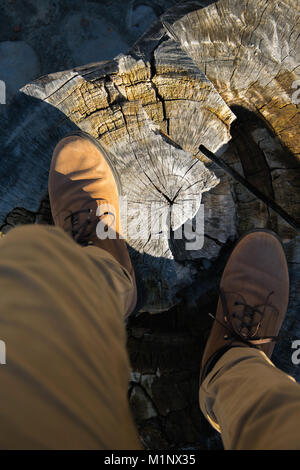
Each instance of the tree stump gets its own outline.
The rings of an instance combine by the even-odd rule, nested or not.
[[[171,37],[177,41],[214,85],[224,100],[237,115],[237,127],[240,135],[236,150],[236,163],[248,178],[294,217],[299,219],[299,173],[300,139],[299,134],[300,112],[295,93],[297,79],[300,69],[299,36],[299,6],[296,0],[275,1],[259,0],[252,2],[245,0],[225,0],[213,4],[200,11],[195,8],[195,2],[189,2],[165,14],[162,18],[162,22]],[[270,225],[286,240],[293,238],[296,234],[293,230],[273,214],[269,214],[267,208],[253,200],[251,210],[246,208],[248,220],[257,217],[261,225]],[[238,201],[249,202],[252,197],[238,187]],[[242,221],[242,228],[252,227],[252,222]],[[241,126],[239,121],[245,121],[245,116],[249,124]]]
[[[97,63],[46,76],[24,87],[19,95],[12,111],[1,117],[0,218],[3,224],[0,231],[5,232],[18,223],[50,222],[50,212],[45,194],[52,151],[60,137],[79,129],[99,140],[113,160],[121,181],[122,195],[127,197],[128,243],[138,279],[142,280],[143,301],[140,317],[128,321],[129,350],[133,368],[130,396],[145,447],[150,448],[196,445],[200,448],[219,446],[218,441],[201,417],[197,402],[198,371],[202,352],[210,326],[207,314],[216,308],[219,279],[234,242],[245,230],[260,227],[273,229],[283,238],[288,256],[291,280],[291,300],[284,328],[285,338],[275,350],[274,359],[276,364],[299,380],[300,376],[291,362],[291,338],[300,338],[299,313],[299,238],[294,230],[243,187],[231,179],[198,151],[200,143],[221,155],[223,159],[294,218],[299,220],[300,189],[299,168],[300,143],[299,134],[300,121],[299,106],[295,100],[295,84],[299,70],[299,10],[296,0],[221,0],[183,1],[161,17],[127,54],[118,56],[112,61]],[[185,240],[178,240],[174,234],[186,223],[193,229],[201,209],[204,204],[204,244],[200,249],[186,250]],[[149,236],[145,224],[151,209],[154,216],[154,232]],[[166,312],[152,317],[146,313]],[[170,226],[170,238],[166,229],[167,221]]]
[[[142,281],[143,303],[140,310],[155,313],[167,310],[179,302],[178,292],[193,281],[196,273],[193,262],[187,261],[219,254],[220,246],[209,238],[207,246],[202,249],[186,251],[184,242],[177,240],[176,232],[187,222],[193,227],[193,220],[200,208],[202,194],[217,185],[219,181],[218,174],[193,157],[202,142],[215,151],[230,140],[230,128],[234,115],[211,83],[178,44],[167,37],[162,26],[158,23],[158,33],[149,32],[127,55],[120,55],[113,61],[90,65],[66,72],[46,76],[24,87],[21,92],[28,97],[26,103],[21,105],[20,124],[15,127],[14,136],[9,135],[5,147],[5,152],[23,159],[22,166],[26,165],[24,181],[28,181],[30,171],[37,177],[37,168],[47,148],[47,160],[50,161],[50,150],[60,134],[76,127],[97,138],[111,156],[121,181],[122,193],[127,199],[127,240],[138,277]],[[219,239],[234,235],[231,212],[214,231],[214,238]],[[27,209],[35,209],[39,192],[35,183],[30,194],[31,204],[27,202]],[[3,190],[3,205],[12,196]],[[152,220],[151,231],[146,229],[148,216]],[[45,179],[45,166],[41,165],[41,179]],[[232,202],[225,209],[234,210]],[[174,236],[168,237],[168,227]],[[12,156],[5,165],[11,165]],[[153,40],[156,33],[160,39]],[[14,144],[19,150],[18,157]]]

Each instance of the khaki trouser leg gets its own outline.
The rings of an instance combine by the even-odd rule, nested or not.
[[[253,348],[242,347],[232,349],[226,352],[206,378],[200,388],[200,406],[202,411],[214,428],[218,430],[221,434],[225,449],[300,449],[300,436],[299,432],[300,414],[300,386],[290,377],[275,367],[263,352]]]
[[[0,243],[0,339],[6,342],[6,364],[0,366],[0,448],[5,449],[49,449],[140,449],[140,444],[127,401],[127,392],[130,369],[126,348],[126,334],[124,326],[124,315],[132,299],[134,288],[132,280],[113,257],[105,251],[95,247],[80,247],[58,227],[26,226],[12,230]]]

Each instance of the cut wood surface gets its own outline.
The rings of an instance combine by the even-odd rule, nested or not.
[[[237,142],[237,163],[240,159],[246,175],[268,192],[272,186],[271,197],[290,214],[299,220],[299,177],[300,143],[299,129],[300,125],[300,107],[295,102],[295,86],[300,70],[299,25],[300,16],[299,2],[292,0],[277,1],[263,0],[250,1],[246,0],[222,0],[203,9],[195,8],[196,2],[186,2],[184,6],[166,13],[162,18],[162,22],[171,37],[179,43],[213,84],[228,105],[243,113],[243,108],[250,111],[248,115],[250,126],[244,125],[243,130],[237,121],[241,142]],[[256,216],[266,225],[271,216],[273,225],[284,239],[296,235],[290,228],[273,214],[269,215],[267,209],[259,204],[256,211],[253,205],[251,213],[262,212]],[[239,201],[245,192],[239,187],[240,196]],[[255,127],[254,116],[257,122]],[[243,116],[238,116],[243,121]],[[243,225],[247,226],[246,220]]]

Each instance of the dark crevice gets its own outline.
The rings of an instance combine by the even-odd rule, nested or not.
[[[149,181],[153,186],[167,201],[170,206],[172,206],[174,201],[172,200],[157,187],[153,182],[149,176],[145,173],[144,173],[147,178]]]
[[[240,159],[245,177],[248,181],[258,188],[268,197],[274,200],[274,193],[270,171],[264,154],[258,145],[254,140],[250,131],[262,126],[258,116],[251,112],[239,106],[233,106],[232,110],[237,117],[237,121],[233,123],[231,130],[232,136],[232,143]]]
[[[158,416],[160,415],[160,413],[153,399],[149,393],[143,385],[139,382],[130,381],[130,385],[132,388],[131,387],[131,392],[134,387],[139,387],[143,392],[146,397],[151,403],[154,409]]]
[[[224,246],[225,244],[221,242],[217,239],[209,235],[205,234],[204,233],[204,237],[214,242],[219,246]]]
[[[157,72],[156,68],[155,55],[156,50],[161,44],[162,43],[168,39],[164,37],[158,42],[158,43],[155,49],[152,51],[150,59],[150,75],[151,85],[155,92],[157,99],[162,103],[163,118],[166,123],[166,130],[168,135],[169,133],[169,120],[167,116],[164,99],[161,95],[157,87],[153,81],[153,79],[155,76]]]

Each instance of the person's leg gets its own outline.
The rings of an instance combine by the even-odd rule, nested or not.
[[[299,423],[300,419],[300,386],[290,377],[275,367],[269,359],[263,352],[253,348],[243,347],[231,349],[224,354],[206,378],[200,388],[200,408],[208,420],[221,434],[225,449],[300,449]]]
[[[99,143],[86,135],[81,134],[66,137],[58,143],[53,155],[49,176],[49,197],[55,227],[28,226],[12,230],[0,243],[0,338],[7,346],[7,364],[0,368],[0,448],[137,449],[141,447],[127,401],[127,392],[130,368],[126,350],[125,317],[131,314],[136,304],[137,294],[134,273],[125,241],[120,237],[119,190],[118,180],[107,156]],[[110,239],[99,239],[99,233]]]
[[[300,440],[297,430],[300,414],[300,386],[271,363],[270,358],[287,309],[289,293],[289,280],[287,264],[283,248],[278,238],[271,232],[259,230],[245,235],[236,246],[227,263],[220,284],[220,297],[214,322],[204,351],[200,374],[200,408],[214,428],[221,432],[225,448],[230,449],[300,449]]]
[[[127,401],[128,382],[130,369],[126,348],[126,336],[124,324],[124,316],[135,293],[134,281],[126,270],[108,252],[94,246],[82,248],[58,227],[26,226],[14,229],[0,242],[0,339],[6,343],[6,364],[0,366],[0,449],[137,449],[141,447]]]

